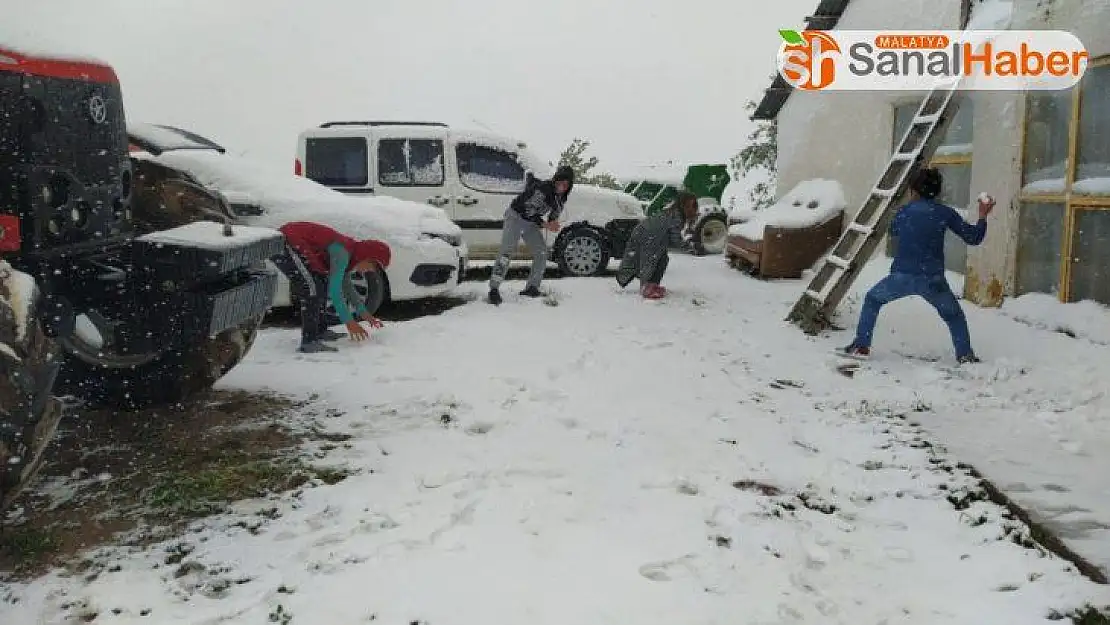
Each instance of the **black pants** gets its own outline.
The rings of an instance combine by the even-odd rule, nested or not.
[[[288,279],[290,283],[291,295],[299,301],[302,327],[302,343],[310,343],[316,341],[327,327],[324,311],[327,301],[327,277],[311,272],[306,261],[294,250],[287,245],[284,253],[271,259]]]

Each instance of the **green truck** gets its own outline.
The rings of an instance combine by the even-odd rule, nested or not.
[[[692,193],[698,198],[699,211],[697,219],[689,234],[695,251],[699,254],[722,254],[727,243],[728,225],[728,215],[721,203],[724,190],[731,181],[727,164],[696,164],[679,171],[669,167],[645,167],[639,174],[628,179],[623,191],[633,195],[641,202],[645,215],[650,216],[668,207],[682,190]]]

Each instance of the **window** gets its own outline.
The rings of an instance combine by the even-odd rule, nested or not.
[[[1063,239],[1063,217],[1065,210],[1064,204],[1052,203],[1026,203],[1021,206],[1019,218],[1016,290],[1018,294],[1037,292],[1058,294],[1060,280],[1060,252]]]
[[[460,180],[464,186],[479,192],[514,194],[523,192],[525,181],[525,171],[514,154],[490,147],[467,143],[458,144],[456,151]]]
[[[1025,125],[1025,143],[1022,172],[1022,194],[1049,193],[1064,193],[1069,145],[1069,121],[1071,117],[1071,91],[1044,91],[1030,93],[1027,99]]]
[[[644,182],[639,185],[634,194],[636,198],[642,202],[649,202],[655,198],[658,193],[662,190],[663,185],[649,182]]]
[[[973,100],[965,99],[960,104],[946,132],[944,140],[931,159],[929,165],[938,168],[944,179],[944,184],[938,200],[962,212],[967,210],[971,202],[971,177],[973,146]],[[920,100],[894,105],[894,127],[891,152],[897,149],[910,125],[913,118],[920,106]],[[948,231],[945,241],[945,262],[947,270],[962,273],[966,273],[967,246],[957,235]],[[887,256],[893,256],[897,244],[896,237],[888,237]]]
[[[1080,98],[1080,111],[1078,127],[1077,168],[1074,178],[1073,192],[1088,195],[1110,195],[1110,129],[1110,64],[1088,70]]]
[[[366,139],[359,137],[311,138],[306,140],[306,177],[326,186],[365,186],[369,183],[368,166],[368,149]]]
[[[438,139],[383,139],[378,142],[378,167],[379,183],[385,186],[440,186],[444,184],[445,178],[443,159],[443,141]]]
[[[1110,133],[1110,58],[1092,60],[1081,82],[1070,90],[1029,92],[1026,97],[1022,162],[1017,289],[1019,293],[1036,292],[1052,293],[1065,302],[1088,299],[1110,305],[1110,148],[1105,139]]]

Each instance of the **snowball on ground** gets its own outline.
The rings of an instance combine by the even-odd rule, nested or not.
[[[845,209],[847,205],[843,188],[837,181],[824,179],[812,179],[800,183],[772,206],[760,211],[747,222],[733,225],[729,229],[729,235],[740,236],[752,241],[761,241],[766,227],[806,228],[824,223]]]
[[[154,244],[192,246],[212,250],[223,250],[242,245],[255,243],[282,236],[276,229],[236,225],[232,226],[233,236],[225,236],[223,224],[211,221],[199,221],[171,229],[142,235],[137,240]]]
[[[35,297],[36,285],[32,276],[15,270],[8,262],[0,259],[0,278],[8,295],[6,303],[11,308],[14,319],[17,341],[22,341],[25,337],[32,304]]]
[[[1013,11],[1014,0],[986,0],[972,7],[971,14],[966,30],[1005,30],[1010,28]]]

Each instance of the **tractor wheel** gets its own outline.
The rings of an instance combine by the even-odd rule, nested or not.
[[[62,389],[94,404],[129,409],[180,402],[192,394],[208,389],[246,356],[253,344],[263,319],[260,315],[214,337],[202,336],[183,348],[157,350],[147,353],[119,353],[103,346],[96,328],[95,315],[87,315],[83,331],[79,320],[77,333],[59,341],[65,349],[65,366],[60,381]],[[231,219],[235,217],[221,197],[191,180],[187,175],[162,165],[139,159],[132,159],[136,182],[130,209],[141,233],[172,228],[203,220]]]
[[[56,345],[43,333],[38,317],[39,295],[30,276],[14,271],[5,261],[0,261],[0,512],[8,508],[17,496],[36,475],[44,460],[46,447],[52,440],[62,414],[61,402],[51,395],[59,361]]]
[[[698,255],[717,254],[723,253],[727,244],[728,236],[728,225],[726,215],[718,213],[711,213],[699,217],[692,230],[693,234],[692,239],[695,251]]]

